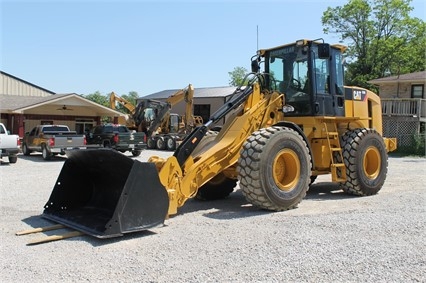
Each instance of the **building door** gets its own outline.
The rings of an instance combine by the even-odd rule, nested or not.
[[[209,121],[210,115],[210,104],[194,104],[194,116],[200,116],[202,117],[204,122],[205,122]]]
[[[93,127],[95,123],[93,120],[89,119],[76,119],[75,128],[76,132],[79,134],[85,134],[89,132]]]

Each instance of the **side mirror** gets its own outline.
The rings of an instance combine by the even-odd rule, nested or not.
[[[258,63],[258,59],[254,60],[252,60],[251,63],[251,70],[253,73],[257,73],[260,69],[260,67]]]
[[[328,59],[330,56],[330,45],[326,43],[320,43],[322,44],[318,44],[318,55],[320,59]]]

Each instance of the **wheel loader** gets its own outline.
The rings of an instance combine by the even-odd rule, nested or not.
[[[381,105],[379,97],[371,91],[358,87],[344,86],[343,65],[344,46],[327,44],[319,40],[301,40],[273,48],[259,50],[252,60],[252,72],[246,76],[244,86],[238,87],[227,102],[213,114],[207,122],[192,131],[168,159],[152,156],[148,162],[141,162],[107,149],[70,151],[48,201],[44,207],[43,217],[97,238],[108,238],[143,230],[162,224],[191,198],[218,199],[227,197],[234,189],[239,181],[239,186],[248,202],[261,209],[279,211],[295,208],[305,196],[310,185],[318,175],[328,174],[347,193],[362,196],[374,195],[383,187],[387,173],[387,152],[396,149],[396,139],[382,137]],[[230,114],[219,132],[212,132],[215,122]]]

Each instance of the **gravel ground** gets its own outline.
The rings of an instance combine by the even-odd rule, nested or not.
[[[1,189],[1,224],[0,228],[1,244],[1,282],[242,282],[426,282],[425,211],[425,192],[426,158],[389,158],[388,178],[379,194],[369,197],[354,197],[345,194],[329,181],[328,175],[319,177],[297,209],[276,213],[261,211],[247,203],[238,189],[225,200],[211,202],[189,201],[180,209],[179,214],[167,220],[164,226],[114,239],[102,240],[87,236],[83,236],[34,246],[26,246],[27,242],[44,235],[14,236],[17,231],[52,224],[40,216],[62,167],[64,158],[58,157],[49,162],[43,161],[40,154],[28,157],[20,156],[16,165],[3,162],[0,167]],[[138,159],[144,162],[151,155],[169,156],[168,152],[146,151]]]

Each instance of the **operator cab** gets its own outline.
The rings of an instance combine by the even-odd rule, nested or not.
[[[285,95],[285,103],[292,111],[286,112],[285,116],[344,116],[343,60],[342,53],[346,47],[338,45],[331,45],[317,41],[300,40],[295,43],[259,51],[260,56],[264,57],[265,69],[265,73],[268,74],[266,85],[273,91],[278,91]]]

